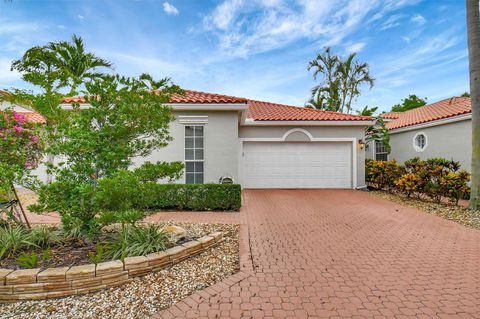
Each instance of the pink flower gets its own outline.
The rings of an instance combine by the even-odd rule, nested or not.
[[[23,128],[19,126],[15,126],[17,125],[13,126],[13,128],[17,133],[21,133],[23,130]]]
[[[27,120],[26,116],[19,114],[16,112],[14,111],[12,112],[14,120],[20,125],[23,125],[26,121]]]

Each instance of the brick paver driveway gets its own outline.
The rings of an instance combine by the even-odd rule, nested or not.
[[[242,222],[241,272],[216,285],[193,295],[156,316],[160,318],[185,317],[266,318],[270,317],[313,318],[383,317],[480,318],[480,231],[468,229],[461,225],[384,200],[363,192],[346,190],[246,190],[244,194],[244,206],[239,218]]]

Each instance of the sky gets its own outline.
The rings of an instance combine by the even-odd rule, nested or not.
[[[310,90],[315,84],[311,73],[307,71],[307,63],[326,47],[331,47],[334,53],[344,56],[357,51],[359,61],[369,63],[371,75],[376,79],[373,89],[364,88],[361,95],[354,103],[356,110],[366,106],[378,106],[380,111],[387,111],[395,104],[410,94],[416,94],[432,102],[469,91],[465,6],[465,1],[387,0],[182,0],[139,0],[135,1],[113,0],[56,1],[50,0],[0,0],[0,89],[31,87],[20,79],[20,74],[9,71],[12,60],[20,58],[28,48],[58,40],[68,40],[73,33],[83,37],[88,50],[114,63],[115,71],[123,75],[134,76],[147,72],[158,78],[168,76],[183,88],[302,106],[309,98]]]

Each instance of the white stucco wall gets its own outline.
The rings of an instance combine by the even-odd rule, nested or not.
[[[307,131],[315,138],[355,138],[356,140],[355,144],[356,154],[357,187],[361,187],[365,186],[365,151],[359,149],[357,143],[359,139],[365,139],[365,127],[361,126],[274,126],[270,127],[260,126],[241,126],[239,130],[239,138],[280,138],[284,136],[284,134],[290,130],[297,128],[303,129]],[[289,141],[293,138],[297,137],[299,141],[305,141],[305,137],[300,134],[293,136],[289,136]]]
[[[167,147],[155,151],[149,156],[145,158],[137,158],[134,162],[136,166],[146,161],[156,162],[159,161],[165,161],[169,162],[176,161],[184,162],[184,138],[185,134],[184,129],[185,125],[197,125],[195,124],[184,124],[179,122],[178,116],[184,115],[195,116],[208,116],[208,123],[204,125],[204,175],[204,183],[213,182],[217,183],[222,176],[229,175],[233,177],[236,182],[238,182],[238,174],[237,170],[238,166],[238,125],[239,113],[236,111],[231,111],[217,112],[213,111],[197,112],[185,112],[174,112],[173,115],[177,118],[170,124],[170,135],[173,139]],[[177,182],[181,183],[185,182],[185,176]]]
[[[392,131],[390,138],[392,151],[388,159],[394,159],[401,163],[407,160],[417,156],[422,159],[426,159],[436,157],[440,157],[454,160],[460,162],[463,169],[471,171],[471,120],[467,119],[462,121],[435,126],[430,127],[420,128],[413,130],[396,133]],[[415,150],[413,142],[414,136],[420,132],[424,132],[427,138],[427,145],[423,152],[419,152]]]

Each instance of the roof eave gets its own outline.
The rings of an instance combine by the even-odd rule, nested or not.
[[[373,120],[273,120],[255,120],[248,117],[242,124],[242,126],[293,126],[291,125],[298,126],[369,126],[374,124],[376,122]]]
[[[426,122],[412,125],[405,126],[397,128],[389,129],[389,133],[394,134],[408,131],[415,130],[430,127],[442,125],[457,122],[471,119],[472,115],[471,112],[469,113],[463,114],[450,117]]]

